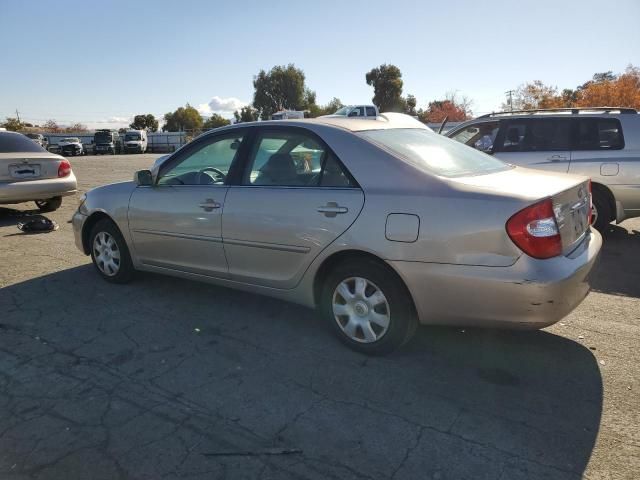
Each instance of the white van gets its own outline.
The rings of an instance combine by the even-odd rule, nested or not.
[[[147,134],[146,130],[130,130],[125,133],[124,148],[126,153],[142,153],[146,152],[148,144]]]

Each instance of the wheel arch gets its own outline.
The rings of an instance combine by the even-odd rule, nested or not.
[[[326,257],[316,271],[313,283],[313,299],[316,306],[319,304],[323,286],[326,279],[334,267],[347,260],[356,260],[371,261],[380,264],[392,274],[403,287],[411,300],[413,310],[417,313],[416,305],[410,290],[399,273],[387,262],[373,253],[355,249],[340,250]]]
[[[610,219],[607,220],[611,221],[616,220],[616,210],[617,212],[615,197],[610,189],[604,184],[592,181],[592,192],[595,196],[595,192],[597,191],[601,193],[607,202],[610,207],[610,211],[612,215]]]
[[[82,229],[82,244],[85,255],[89,255],[90,253],[89,237],[94,226],[100,221],[104,219],[107,219],[114,223],[119,230],[117,224],[113,219],[113,218],[106,213],[102,211],[96,211],[90,215],[84,223]]]

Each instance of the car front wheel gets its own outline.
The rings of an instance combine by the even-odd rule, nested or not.
[[[117,226],[111,220],[105,219],[99,221],[92,229],[90,237],[91,257],[95,267],[103,278],[108,281],[114,283],[127,283],[133,278],[134,270],[129,251],[125,241]]]
[[[389,353],[410,340],[414,334],[418,324],[412,300],[405,286],[397,275],[387,266],[379,262],[370,260],[346,261],[333,270],[327,277],[320,303],[321,314],[341,341],[353,349],[366,354],[379,355]]]

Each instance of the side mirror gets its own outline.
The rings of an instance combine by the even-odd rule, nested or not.
[[[153,179],[152,174],[150,170],[141,170],[134,173],[134,179],[135,183],[139,186],[153,186]]]

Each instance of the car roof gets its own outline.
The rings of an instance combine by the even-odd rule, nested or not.
[[[242,123],[236,124],[233,126],[241,127],[251,125],[261,126],[280,125],[307,127],[311,125],[323,125],[335,127],[354,132],[373,130],[390,129],[413,128],[431,130],[426,125],[409,115],[389,112],[381,114],[374,119],[369,119],[347,118],[339,116],[333,117],[321,117],[310,119],[293,119],[258,122]]]

